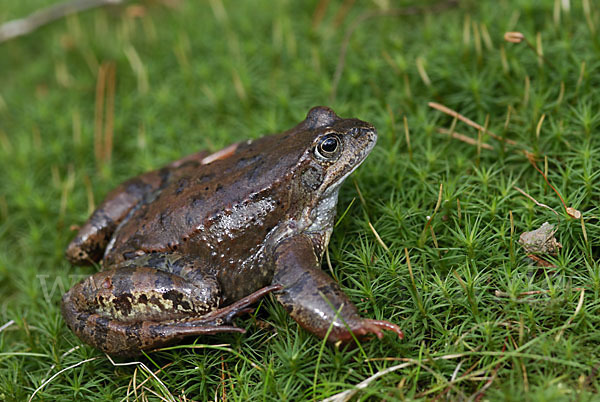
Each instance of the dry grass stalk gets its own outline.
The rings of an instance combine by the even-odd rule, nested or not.
[[[480,390],[476,392],[473,396],[468,399],[473,400],[477,401],[478,402],[484,397],[485,393],[485,392],[492,384],[494,380],[497,376],[499,370],[502,365],[502,362],[499,362],[494,369],[492,373],[492,375],[487,381],[481,388]],[[505,342],[502,349],[503,354],[506,350],[506,344]]]
[[[381,238],[378,233],[373,226],[369,220],[368,223],[368,224],[371,230],[375,236],[379,244],[389,253],[390,251],[386,244],[385,244]]]
[[[539,31],[536,35],[536,47],[527,39],[523,33],[519,32],[506,32],[504,35],[504,39],[508,42],[515,43],[517,44],[523,42],[535,53],[538,58],[538,62],[541,67],[544,63],[548,64],[550,67],[556,71],[558,71],[553,64],[548,61],[543,55],[543,52],[541,40],[541,34]]]
[[[110,161],[112,153],[113,143],[114,113],[115,83],[115,62],[104,62],[99,67],[96,87],[95,108],[94,135],[94,154],[97,166],[100,168]]]
[[[56,373],[51,377],[45,381],[34,391],[30,397],[29,396],[28,402],[31,402],[37,393],[42,389],[49,383],[57,377],[64,372],[72,369],[88,362],[90,362],[96,360],[100,358],[98,355],[97,357],[95,357],[80,361],[61,370]]]
[[[515,43],[520,43],[525,39],[524,35],[520,32],[506,32],[504,35],[504,40],[508,42]]]
[[[558,213],[552,208],[545,204],[539,202],[533,197],[520,188],[516,186],[513,186],[513,188],[532,201],[538,206],[551,210],[557,217],[560,223],[560,217]]]
[[[478,141],[466,135],[444,128],[440,127],[436,129],[439,133],[451,136],[453,138],[471,145],[478,146]],[[493,146],[487,143],[481,142],[479,145],[484,149],[490,150],[494,150]]]
[[[0,43],[21,36],[29,34],[40,27],[67,16],[98,7],[121,4],[124,0],[68,0],[36,11],[21,19],[12,20],[0,25]]]
[[[585,292],[585,288],[581,288],[580,295],[578,303],[575,310],[573,314],[567,321],[556,336],[555,338],[555,342],[558,342],[562,336],[566,328],[571,324],[573,320],[579,313],[583,305]]]
[[[407,147],[409,155],[409,159],[412,160],[412,151],[410,139],[410,132],[409,130],[406,116],[403,116],[403,120],[405,132],[405,137],[407,145]]]
[[[517,360],[521,369],[523,376],[523,384],[525,392],[529,392],[529,386],[527,373],[526,368],[522,360],[523,359],[517,358]],[[518,349],[518,345],[512,336],[513,335],[510,335],[510,339],[515,349]]]
[[[550,292],[550,290],[545,289],[543,290],[527,291],[519,293],[515,295],[516,298],[520,298],[528,296],[542,294],[546,294]],[[496,297],[505,298],[509,298],[513,296],[510,293],[497,290],[494,293]],[[578,288],[573,288],[573,290],[582,292],[581,291],[585,289],[586,288],[576,287]]]
[[[314,29],[318,29],[326,13],[330,0],[320,0],[317,5],[315,10],[313,14],[312,23],[312,28]]]
[[[102,63],[99,68],[97,78],[96,88],[95,107],[94,134],[94,152],[96,163],[100,164],[102,160],[102,148],[103,124],[104,108],[105,102],[104,102],[106,79],[107,67],[107,63]]]
[[[537,124],[536,129],[536,137],[539,141],[540,134],[541,132],[541,128],[546,116],[546,114],[542,114],[541,118],[540,119]]]
[[[432,85],[431,81],[425,69],[425,64],[424,66],[425,61],[423,57],[421,56],[420,56],[416,58],[416,64],[419,75],[424,84],[428,87]]]
[[[134,361],[119,363],[115,363],[113,359],[107,354],[105,354],[106,357],[114,367],[121,366],[126,366],[135,365],[137,369],[139,367],[149,375],[147,379],[135,387],[136,392],[140,387],[147,391],[152,393],[161,399],[165,398],[161,397],[154,392],[147,388],[142,386],[145,382],[151,378],[153,378],[168,396],[167,400],[172,401],[176,400],[164,383],[159,379],[157,375],[165,368],[174,363],[172,361],[155,372],[149,369],[143,362],[139,361]],[[125,398],[128,398],[130,394],[127,394]],[[94,360],[98,358],[97,356]]]
[[[332,396],[323,400],[323,402],[335,402],[348,401],[359,391],[366,388],[370,383],[377,379],[382,377],[387,374],[414,365],[421,365],[421,362],[415,359],[405,358],[396,358],[399,360],[404,362],[404,363],[381,370],[370,377],[357,384],[354,389],[347,390]],[[465,354],[451,354],[428,359],[425,361],[449,360],[459,358],[466,356]]]
[[[110,62],[108,69],[106,100],[106,110],[104,130],[103,159],[104,163],[110,163],[112,155],[113,144],[114,114],[115,92],[115,85],[116,67],[114,62]]]
[[[334,18],[334,25],[333,23],[334,28],[338,28],[344,21],[348,13],[354,4],[356,0],[344,0],[343,4],[340,6]]]
[[[518,145],[516,142],[510,139],[503,138],[486,129],[485,127],[473,121],[459,113],[441,104],[434,102],[429,102],[428,106],[435,109],[447,114],[462,121],[468,125],[476,129],[488,134],[495,139],[499,141],[504,142],[511,145]]]
[[[562,203],[566,213],[572,218],[577,219],[581,218],[581,212],[576,209],[572,207],[568,207],[565,202],[563,198],[558,191],[549,181],[546,174],[539,169],[535,161],[535,157],[531,153],[524,151],[527,158],[530,163],[543,177],[546,182],[557,195]]]
[[[424,231],[425,232],[431,224],[432,221],[435,216],[441,205],[443,189],[443,183],[440,183],[439,191],[438,194],[438,198],[433,213],[429,216],[425,226]]]

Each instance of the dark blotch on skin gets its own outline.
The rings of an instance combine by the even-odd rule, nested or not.
[[[178,185],[175,191],[175,195],[179,195],[189,184],[189,179],[186,177],[179,179],[178,184]]]
[[[132,308],[132,297],[131,293],[124,293],[114,298],[113,303],[115,310],[120,311],[123,315],[127,316],[131,314]]]
[[[246,157],[242,157],[237,161],[236,165],[235,165],[237,169],[242,169],[252,164],[261,159],[261,155],[252,155],[254,156]]]
[[[215,174],[211,173],[209,174],[205,174],[196,179],[197,184],[202,184],[210,181],[215,178]]]
[[[264,163],[264,160],[260,159],[256,163],[252,165],[245,175],[248,181],[253,181],[257,179],[264,171],[263,167]]]
[[[139,342],[138,338],[139,336],[139,325],[131,325],[126,328],[125,334],[126,338],[128,344],[135,343]]]
[[[185,312],[186,311],[190,311],[191,307],[188,301],[183,300],[183,295],[182,293],[175,290],[171,290],[167,292],[163,295],[164,299],[172,301],[174,310],[178,310],[178,306],[182,306]]]
[[[136,194],[143,194],[148,191],[148,190],[151,186],[148,184],[139,179],[134,178],[129,181],[128,182],[125,190],[127,193]]]
[[[155,295],[151,295],[149,301],[152,304],[159,307],[163,312],[165,309],[165,307],[161,300]]]
[[[159,217],[159,221],[162,226],[166,228],[170,227],[171,221],[171,215],[167,212],[162,212]]]
[[[163,168],[159,170],[158,174],[160,178],[161,182],[161,184],[160,188],[163,188],[168,182],[169,178],[171,175],[171,170],[167,168]]]
[[[94,325],[96,330],[94,331],[93,336],[94,342],[98,345],[104,345],[107,338],[108,332],[108,324],[110,320],[106,318],[99,316],[95,316]]]

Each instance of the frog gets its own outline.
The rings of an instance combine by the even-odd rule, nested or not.
[[[321,269],[321,262],[333,230],[340,187],[344,181],[369,155],[377,142],[377,131],[372,124],[355,118],[340,118],[331,108],[320,106],[310,109],[304,120],[289,130],[257,139],[238,142],[214,153],[201,151],[128,180],[109,193],[68,245],[65,255],[75,265],[98,264],[102,269],[72,286],[62,297],[61,310],[66,324],[82,341],[110,355],[133,356],[178,342],[187,337],[246,331],[233,323],[234,317],[254,311],[251,306],[270,294],[301,327],[320,338],[336,345],[348,345],[375,336],[381,340],[386,329],[403,338],[400,327],[388,321],[360,317],[356,307],[334,279]]]

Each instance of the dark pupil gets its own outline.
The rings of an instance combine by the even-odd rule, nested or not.
[[[327,153],[331,153],[335,151],[337,147],[337,140],[333,138],[328,138],[323,141],[321,145],[321,149],[325,152]]]

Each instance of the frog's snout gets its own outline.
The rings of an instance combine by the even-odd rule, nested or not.
[[[352,132],[354,138],[359,139],[363,138],[364,137],[372,139],[376,139],[377,137],[377,132],[375,128],[374,127],[370,127],[368,128],[359,128],[355,129],[353,133]]]
[[[352,136],[354,140],[359,144],[359,148],[362,148],[363,155],[363,159],[368,155],[375,145],[377,141],[377,130],[372,126],[367,127],[363,127],[357,128],[352,131]]]

